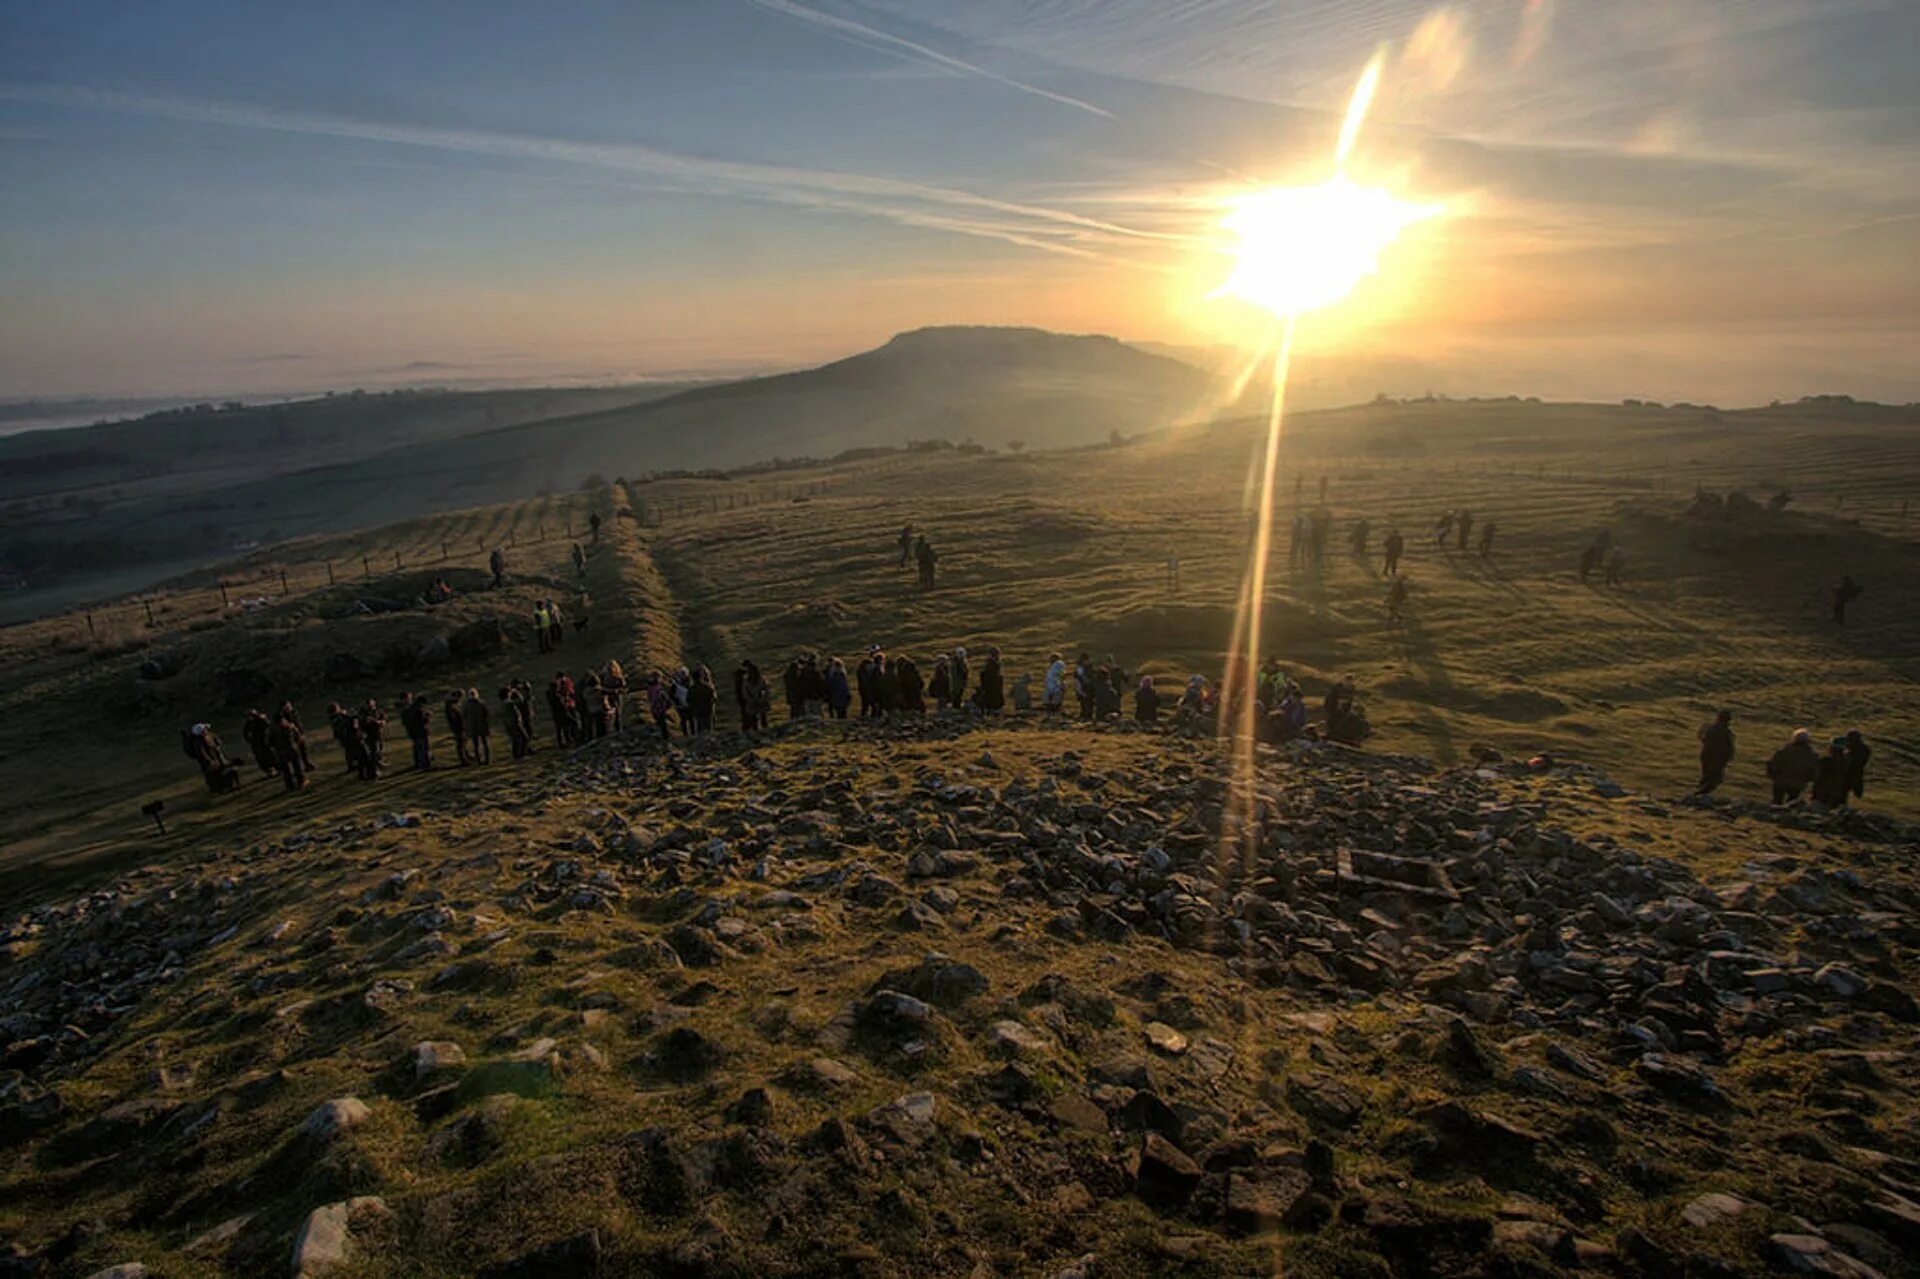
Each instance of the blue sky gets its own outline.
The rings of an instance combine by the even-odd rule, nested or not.
[[[422,361],[451,378],[597,378],[798,363],[846,353],[921,323],[1017,323],[1206,344],[1247,336],[1246,317],[1204,297],[1218,276],[1221,201],[1262,181],[1318,180],[1356,72],[1378,48],[1389,55],[1381,93],[1354,163],[1363,176],[1447,206],[1363,297],[1309,336],[1326,356],[1415,362],[1440,389],[1761,400],[1825,389],[1920,400],[1920,6],[1893,0],[1521,0],[1440,6],[1369,0],[676,0],[672,3],[420,4],[5,3],[0,17],[0,394],[232,392],[394,381]]]

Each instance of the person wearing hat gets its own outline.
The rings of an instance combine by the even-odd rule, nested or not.
[[[1772,784],[1773,804],[1780,805],[1797,801],[1808,784],[1814,780],[1820,765],[1819,755],[1812,746],[1810,731],[1804,728],[1796,731],[1788,742],[1771,756],[1766,765],[1766,772]]]
[[[1714,722],[1699,729],[1701,778],[1696,794],[1708,795],[1722,783],[1727,768],[1735,757],[1735,738],[1730,726],[1732,711],[1719,710]]]
[[[1827,755],[1820,759],[1812,787],[1812,800],[1833,809],[1845,807],[1848,794],[1848,765],[1846,740],[1840,736],[1831,740]]]

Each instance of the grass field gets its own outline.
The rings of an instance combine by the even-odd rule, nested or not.
[[[152,593],[153,626],[139,601],[78,613],[0,630],[0,710],[18,727],[0,765],[0,833],[9,866],[73,867],[147,856],[138,807],[154,797],[191,823],[209,807],[176,743],[179,726],[209,717],[236,751],[242,704],[228,704],[223,669],[259,669],[276,700],[293,696],[325,754],[324,704],[545,672],[523,622],[535,597],[575,591],[568,551],[596,507],[608,520],[585,583],[598,618],[571,667],[617,655],[631,666],[706,660],[721,678],[745,655],[774,670],[801,647],[854,655],[873,642],[923,657],[956,644],[1003,647],[1009,678],[1041,675],[1048,653],[1086,651],[1175,682],[1220,668],[1247,552],[1247,473],[1261,424],[1242,420],[1115,447],[1021,455],[902,455],[747,480],[679,480],[487,507],[291,543]],[[1293,567],[1276,547],[1265,643],[1317,698],[1335,675],[1355,678],[1378,733],[1373,745],[1458,761],[1480,742],[1511,755],[1545,750],[1601,764],[1630,785],[1677,793],[1694,779],[1694,731],[1718,705],[1734,708],[1741,747],[1728,792],[1761,794],[1765,756],[1798,725],[1824,736],[1858,726],[1877,744],[1868,805],[1903,815],[1920,814],[1920,647],[1920,523],[1899,513],[1920,472],[1920,429],[1897,413],[1844,407],[1729,413],[1500,403],[1387,405],[1303,415],[1288,427],[1280,486],[1282,525],[1300,500],[1315,505],[1323,476],[1336,525],[1325,564]],[[482,668],[375,675],[329,685],[321,675],[328,655],[345,650],[368,660],[447,628],[495,615],[510,623],[513,647]],[[1785,513],[1727,525],[1683,515],[1695,487],[1795,494]],[[1394,522],[1408,537],[1409,622],[1388,629],[1376,547]],[[1499,526],[1490,558],[1434,547],[1428,531],[1439,510],[1463,506]],[[444,572],[464,593],[438,615],[349,616],[353,599],[405,596]],[[1577,551],[1601,527],[1611,528],[1629,557],[1622,587],[1579,583]],[[897,565],[896,534],[905,522],[926,530],[942,554],[939,588],[923,594]],[[1868,588],[1844,631],[1827,618],[1826,586],[1844,570]],[[506,592],[485,591],[484,548],[506,547],[514,582]],[[1375,524],[1371,564],[1347,554],[1347,529],[1361,515]],[[325,805],[328,789],[292,802],[256,783],[238,806]],[[180,675],[143,681],[140,664],[160,654],[182,659]]]

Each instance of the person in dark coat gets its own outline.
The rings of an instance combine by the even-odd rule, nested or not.
[[[713,731],[714,713],[717,697],[712,674],[708,667],[702,665],[695,669],[688,695],[688,703],[693,732],[696,736]],[[839,714],[844,718],[844,708]]]
[[[981,669],[977,688],[973,700],[982,715],[996,715],[1002,712],[1005,706],[1005,692],[1003,671],[1000,650],[990,646],[987,659]]]
[[[878,695],[876,658],[879,652],[878,647],[870,647],[866,655],[856,668],[855,681],[860,701],[862,718],[877,717],[882,713]]]
[[[742,725],[745,730],[764,730],[769,727],[773,695],[771,686],[755,663],[750,660],[743,663],[746,713]]]
[[[384,762],[384,732],[387,718],[374,699],[369,699],[357,713],[355,718],[362,744],[360,777],[368,781],[377,780],[381,774]]]
[[[468,738],[464,721],[462,694],[457,689],[449,692],[444,702],[443,713],[447,727],[455,742],[460,766],[467,766],[470,762]]]
[[[1810,730],[1800,729],[1793,734],[1790,740],[1772,755],[1766,765],[1766,772],[1772,784],[1772,804],[1780,805],[1796,801],[1817,773],[1821,758],[1812,746]]]
[[[945,707],[950,703],[952,686],[950,657],[943,654],[936,657],[932,673],[927,682],[927,694],[932,700],[936,707]]]
[[[243,725],[243,736],[257,765],[263,774],[271,775],[278,771],[278,762],[271,743],[273,721],[263,712],[255,708],[249,711]]]
[[[305,754],[304,733],[298,724],[283,713],[270,724],[270,743],[285,790],[296,791],[308,786],[307,770],[300,763]]]
[[[519,712],[520,693],[510,685],[499,688],[497,696],[504,716],[504,721],[510,744],[511,757],[516,760],[525,758],[530,748],[530,742],[523,718]]]
[[[466,734],[469,752],[474,764],[487,765],[491,763],[491,720],[489,708],[478,692],[477,688],[469,688],[461,708],[461,718]]]
[[[432,768],[430,735],[432,718],[431,708],[424,698],[413,692],[406,692],[403,696],[401,707],[401,721],[412,748],[413,766],[416,771],[427,771]]]
[[[342,751],[348,773],[358,776],[365,773],[365,750],[357,717],[336,702],[329,705],[328,714],[331,730]]]
[[[279,708],[276,716],[290,722],[294,728],[301,730],[295,739],[297,743],[301,767],[304,773],[310,774],[317,771],[309,753],[304,734],[304,728],[297,709],[290,700],[284,700]]]
[[[967,686],[971,674],[965,647],[956,647],[952,652],[949,661],[949,679],[948,704],[957,710],[965,703]]]
[[[930,589],[935,585],[937,554],[925,536],[921,535],[916,540],[914,554],[918,566],[919,584],[923,589]]]
[[[1158,718],[1160,701],[1151,676],[1141,676],[1135,695],[1135,719],[1142,724],[1155,724]]]
[[[782,690],[788,709],[790,721],[802,716],[802,695],[801,657],[797,655],[787,664],[782,673]]]
[[[1835,737],[1831,742],[1827,754],[1821,758],[1812,786],[1812,800],[1833,809],[1845,807],[1848,800],[1848,773],[1847,744],[1844,738]]]
[[[505,558],[501,549],[496,548],[489,554],[489,568],[492,578],[493,587],[498,588],[504,585],[505,570]]]
[[[1727,768],[1735,757],[1735,738],[1730,726],[1732,711],[1722,709],[1712,723],[1699,730],[1701,779],[1696,794],[1709,795],[1722,783]]]
[[[1864,798],[1864,774],[1873,751],[1858,729],[1848,731],[1845,737],[1848,764],[1847,781],[1847,791],[1856,798]]]
[[[1833,619],[1837,625],[1844,625],[1847,606],[1862,593],[1863,588],[1852,579],[1850,575],[1843,575],[1842,579],[1832,588],[1831,597]]]
[[[1384,559],[1382,576],[1391,577],[1397,574],[1398,566],[1403,554],[1405,542],[1404,537],[1396,528],[1390,528],[1384,540]]]
[[[841,658],[834,657],[829,659],[825,675],[825,699],[832,718],[845,720],[852,700],[852,688]]]
[[[565,707],[560,694],[559,682],[560,676],[556,676],[548,685],[545,694],[555,733],[555,746],[563,748],[567,743],[567,731]]]
[[[924,683],[916,663],[909,656],[901,656],[892,662],[883,681],[883,694],[888,698],[888,704],[903,713],[914,715],[924,714],[926,708]]]

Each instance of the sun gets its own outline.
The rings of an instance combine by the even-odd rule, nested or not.
[[[1268,188],[1237,197],[1222,225],[1238,239],[1233,268],[1217,293],[1244,301],[1284,317],[1328,307],[1346,298],[1360,282],[1378,271],[1380,256],[1407,227],[1440,213],[1440,207],[1408,201],[1381,189],[1360,185],[1339,173],[1317,186]]]

